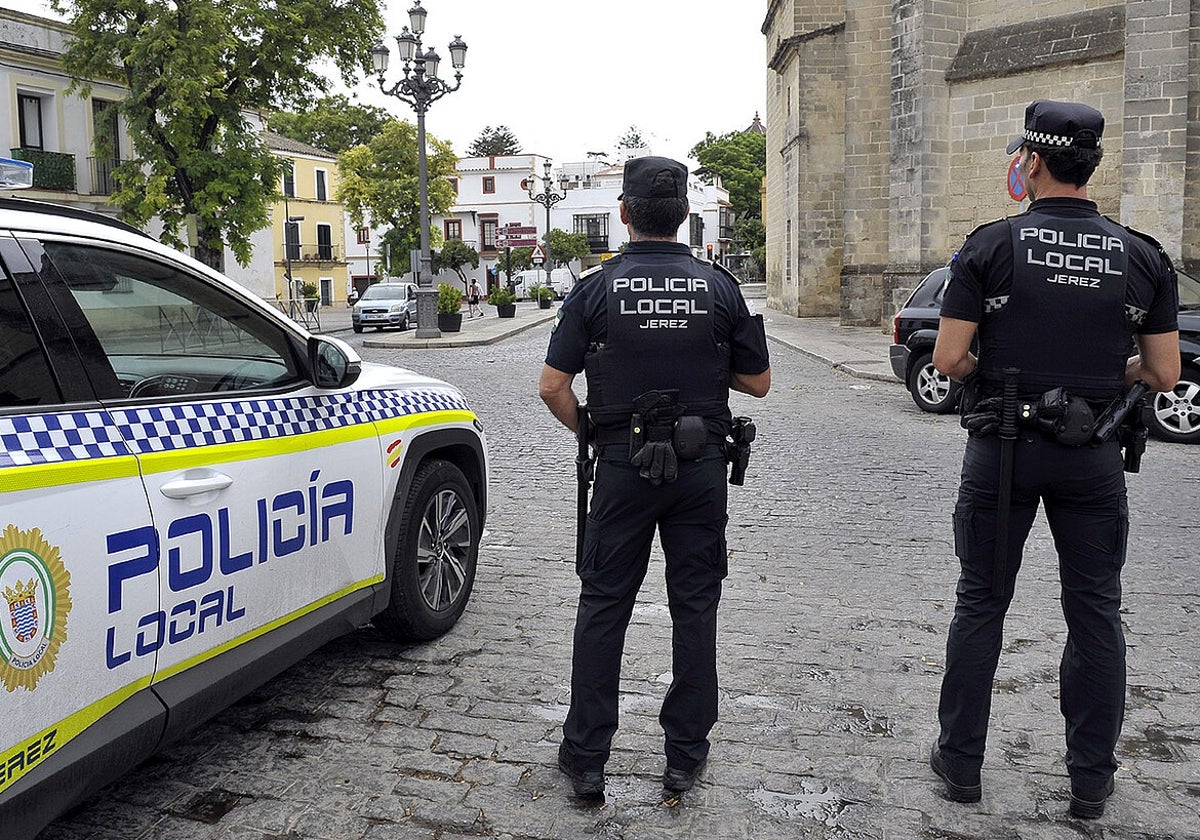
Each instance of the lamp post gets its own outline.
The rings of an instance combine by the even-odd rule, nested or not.
[[[546,208],[546,259],[549,266],[547,277],[547,285],[549,285],[549,271],[554,265],[552,258],[549,236],[551,228],[551,208],[560,201],[566,198],[568,179],[564,176],[560,177],[559,185],[562,190],[561,194],[555,193],[551,187],[551,161],[544,161],[544,174],[540,179],[543,183],[543,192],[535,194],[535,183],[538,178],[536,171],[531,169],[527,183],[527,191],[530,199]]]
[[[424,117],[431,104],[460,87],[467,46],[457,34],[449,46],[452,64],[456,72],[453,86],[437,76],[440,57],[432,47],[423,52],[421,37],[424,33],[427,13],[418,0],[408,11],[410,24],[395,38],[403,65],[403,77],[390,88],[384,81],[389,62],[389,49],[381,43],[372,48],[372,60],[381,90],[387,95],[394,96],[412,107],[417,115],[420,248],[420,267],[417,296],[418,338],[438,338],[442,335],[436,324],[436,291],[432,286],[428,201],[428,181]]]
[[[293,223],[299,223],[305,219],[304,215],[292,216],[290,213],[287,193],[284,194],[285,214],[285,234],[284,239],[285,261],[286,266],[285,270],[288,286],[289,300],[294,302],[295,296],[295,283],[292,275],[291,258],[291,244],[288,237],[289,225]]]

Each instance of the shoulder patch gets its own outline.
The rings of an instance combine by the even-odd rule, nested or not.
[[[581,281],[590,277],[602,271],[604,267],[603,264],[600,264],[580,273],[579,280]]]

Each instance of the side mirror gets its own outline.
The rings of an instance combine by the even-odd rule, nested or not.
[[[315,387],[323,389],[338,389],[348,387],[356,381],[361,372],[361,358],[349,345],[338,339],[327,336],[310,336],[307,347],[309,362]]]

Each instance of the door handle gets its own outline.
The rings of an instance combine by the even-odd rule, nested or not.
[[[203,471],[189,471],[182,476],[167,482],[161,486],[160,491],[164,496],[173,499],[181,499],[209,492],[219,491],[227,488],[233,484],[233,478],[222,473],[205,470]]]

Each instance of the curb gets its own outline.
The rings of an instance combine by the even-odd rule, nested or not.
[[[868,380],[903,384],[892,372],[882,373],[858,368],[853,363],[837,361],[780,336],[767,332],[767,338],[804,356],[827,365],[832,369],[842,372],[854,377]]]
[[[547,314],[523,318],[514,326],[492,335],[478,338],[458,338],[418,339],[401,336],[386,338],[368,338],[363,340],[363,346],[378,349],[408,349],[457,348],[490,345],[519,334],[554,319],[558,313],[551,309]]]

